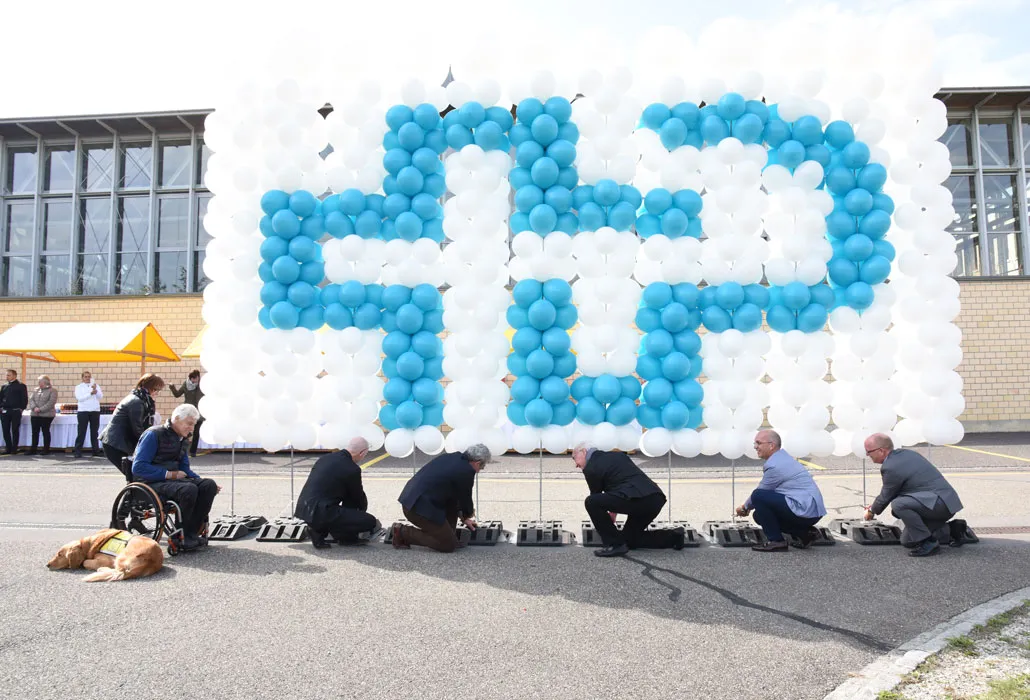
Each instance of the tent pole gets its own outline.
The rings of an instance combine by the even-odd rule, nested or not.
[[[146,372],[146,340],[147,328],[145,327],[142,332],[141,355],[140,376],[143,376]]]
[[[26,381],[26,355],[23,351],[21,354],[21,379],[24,384]]]

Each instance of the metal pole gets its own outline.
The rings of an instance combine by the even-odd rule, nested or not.
[[[927,460],[932,463],[932,446],[928,441],[927,444]]]
[[[414,447],[411,456],[412,466],[412,470],[413,474],[415,474],[417,470],[416,463],[416,459]]]
[[[477,520],[481,520],[482,516],[480,511],[479,500],[479,484],[478,473],[475,480],[475,516]]]
[[[672,523],[672,493],[671,470],[671,448],[667,455],[667,473],[668,495],[668,499],[667,503],[668,507],[668,522]]]
[[[291,500],[289,517],[293,517],[294,509],[294,450],[291,443],[290,458],[290,488]]]
[[[543,448],[541,447],[538,454],[538,483],[539,487],[538,498],[538,520],[542,520],[542,499],[543,467]]]
[[[862,502],[863,508],[868,506],[866,491],[866,459],[867,458],[863,457],[862,462],[862,494],[863,492]]]
[[[731,519],[734,525],[736,524],[736,459],[729,459],[729,512],[732,514]]]
[[[234,506],[235,488],[235,439],[231,448],[231,504],[230,515],[235,516]]]

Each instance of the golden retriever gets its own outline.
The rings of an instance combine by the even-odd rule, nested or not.
[[[91,535],[64,545],[48,563],[47,566],[50,570],[84,568],[95,571],[84,579],[88,582],[125,580],[152,575],[162,568],[164,556],[159,544],[148,537],[131,534],[117,529],[105,529]],[[101,551],[110,539],[123,532],[131,538],[120,552],[114,556]]]

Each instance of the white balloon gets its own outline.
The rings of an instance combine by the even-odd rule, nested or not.
[[[385,449],[392,457],[403,458],[411,455],[414,449],[414,431],[406,429],[396,429],[391,431],[386,435],[385,442]]]

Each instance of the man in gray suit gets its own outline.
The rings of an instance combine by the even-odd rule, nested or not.
[[[952,546],[961,546],[966,524],[963,520],[949,521],[963,506],[956,492],[935,466],[915,451],[907,449],[895,449],[891,437],[878,433],[866,438],[864,445],[867,455],[875,463],[881,465],[882,489],[872,505],[866,508],[865,519],[870,520],[884,511],[888,505],[892,506],[892,514],[905,523],[901,544],[912,549],[909,556],[920,557],[936,554],[940,551],[940,541],[948,542]]]

